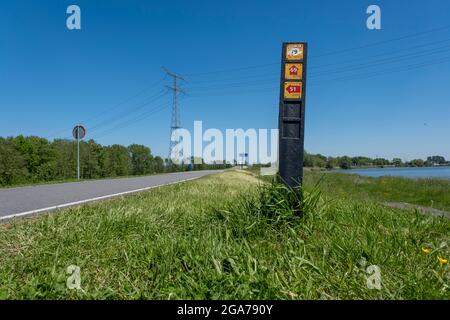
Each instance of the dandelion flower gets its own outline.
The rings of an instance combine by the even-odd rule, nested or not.
[[[448,259],[443,258],[439,256],[437,256],[438,259],[441,265],[446,264],[448,263]]]
[[[431,249],[427,248],[422,248],[422,250],[425,254],[429,254],[431,251]]]

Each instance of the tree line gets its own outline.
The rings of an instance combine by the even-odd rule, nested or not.
[[[44,138],[32,136],[19,136],[4,138],[0,137],[0,186],[10,186],[20,184],[56,181],[61,180],[70,180],[76,178],[77,164],[77,144],[75,140],[59,139],[51,141]],[[204,163],[194,165],[184,164],[176,165],[158,156],[154,156],[149,148],[143,145],[133,144],[127,147],[117,144],[106,146],[99,144],[93,140],[80,141],[80,171],[82,179],[93,179],[137,175],[145,175],[158,173],[208,169],[225,167],[225,165],[208,165]]]
[[[32,136],[19,136],[4,138],[0,137],[0,186],[9,186],[29,183],[48,182],[62,180],[70,180],[76,177],[77,163],[77,144],[75,140],[59,139],[51,141],[44,138]],[[82,179],[94,179],[138,175],[144,175],[168,172],[228,168],[233,164],[218,164],[208,165],[202,161],[198,164],[175,164],[152,154],[151,149],[143,145],[133,144],[127,147],[117,144],[109,146],[104,146],[92,140],[86,141],[80,141],[80,171]],[[441,156],[430,156],[426,160],[418,159],[404,162],[399,157],[391,160],[382,158],[356,157],[343,156],[339,157],[329,157],[319,154],[304,153],[304,166],[331,169],[337,168],[348,169],[358,167],[382,167],[386,166],[407,167],[417,167],[441,165],[450,165],[450,162]],[[237,165],[236,160],[233,165]]]
[[[398,157],[391,160],[380,158],[373,158],[361,156],[353,157],[346,156],[338,157],[329,157],[319,154],[311,154],[305,153],[304,160],[304,167],[314,167],[330,169],[338,168],[345,169],[364,167],[383,167],[387,166],[396,167],[428,167],[440,165],[450,165],[450,161],[448,161],[442,156],[429,156],[426,160],[420,159],[416,159],[409,161],[404,161]]]

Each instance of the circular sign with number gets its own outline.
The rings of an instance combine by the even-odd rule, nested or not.
[[[82,126],[80,125],[76,125],[78,126],[75,126],[72,133],[73,133],[73,137],[78,140],[80,139],[80,140],[84,138],[86,134],[86,129]]]

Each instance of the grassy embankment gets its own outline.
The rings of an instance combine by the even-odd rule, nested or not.
[[[391,209],[379,204],[375,195],[363,200],[358,195],[359,189],[335,176],[325,179],[317,191],[311,186],[318,176],[308,173],[305,197],[300,204],[305,214],[299,217],[292,208],[292,196],[274,187],[267,187],[257,194],[261,181],[251,173],[230,171],[195,181],[165,187],[122,198],[65,210],[58,213],[0,224],[0,298],[149,299],[219,299],[421,299],[426,298],[449,299],[449,266],[438,261],[438,256],[448,259],[450,226],[448,220],[420,214],[410,210]],[[66,285],[66,269],[70,264],[81,267],[81,291],[67,290]],[[366,271],[369,265],[377,265],[381,272],[381,290],[369,289],[366,284],[369,275]],[[427,255],[422,248],[430,248]]]
[[[342,197],[358,200],[373,200],[381,202],[394,203],[402,202],[446,211],[450,213],[450,179],[423,178],[419,179],[413,179],[389,176],[376,178],[370,177],[366,177],[354,174],[346,174],[330,172],[307,171],[305,177],[306,184],[311,185],[318,183],[320,180],[320,188],[327,194],[331,196]]]

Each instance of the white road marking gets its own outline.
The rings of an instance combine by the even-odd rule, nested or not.
[[[6,220],[14,218],[27,216],[48,211],[51,211],[68,207],[87,203],[91,202],[120,196],[144,191],[160,187],[189,181],[201,178],[204,176],[201,176],[182,180],[159,185],[142,188],[123,192],[102,196],[68,203],[58,205],[29,211],[18,213],[0,217],[0,221]]]

